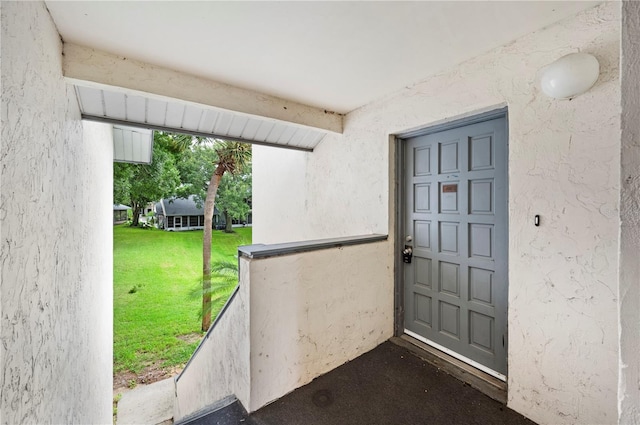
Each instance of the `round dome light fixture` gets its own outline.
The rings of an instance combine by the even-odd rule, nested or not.
[[[585,92],[593,86],[597,80],[599,75],[599,62],[593,55],[585,53],[573,53],[562,57],[547,66],[542,70],[541,87],[544,93],[549,96],[556,99],[569,99]]]

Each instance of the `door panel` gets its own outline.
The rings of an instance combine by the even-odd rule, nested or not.
[[[436,344],[440,345],[503,375],[507,372],[506,356],[507,270],[507,155],[506,118],[499,118],[431,134],[410,138],[405,141],[404,173],[404,237],[411,236],[407,244],[413,247],[413,261],[404,265],[405,297],[405,328]]]

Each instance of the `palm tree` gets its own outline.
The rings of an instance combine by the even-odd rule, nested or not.
[[[212,264],[211,269],[212,285],[209,293],[211,297],[210,311],[203,311],[202,315],[207,313],[218,314],[238,284],[238,263],[227,260],[219,260]],[[190,294],[193,299],[202,297],[202,288],[195,288]]]
[[[242,171],[248,166],[251,158],[251,145],[244,143],[229,141],[217,141],[214,146],[218,159],[215,170],[208,185],[204,207],[203,257],[203,296],[202,305],[203,309],[202,326],[202,331],[207,331],[211,324],[211,254],[212,232],[213,217],[216,195],[221,180],[225,172],[234,174]]]
[[[234,174],[242,172],[249,166],[251,158],[251,144],[216,139],[215,140],[184,134],[176,134],[160,132],[160,136],[168,149],[175,153],[179,153],[187,149],[193,144],[208,144],[212,142],[217,156],[216,168],[211,177],[207,188],[204,206],[203,258],[202,301],[203,310],[202,325],[202,331],[207,331],[211,324],[211,250],[213,215],[217,191],[223,176],[226,172]]]

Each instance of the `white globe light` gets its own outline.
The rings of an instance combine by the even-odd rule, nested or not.
[[[572,98],[585,92],[593,86],[597,80],[599,75],[599,64],[597,59],[592,55],[585,53],[574,53],[562,57],[544,68],[542,72],[541,87],[544,93],[553,98],[560,99]]]

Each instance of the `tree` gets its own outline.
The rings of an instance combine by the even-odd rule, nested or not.
[[[237,261],[219,260],[214,263],[211,268],[212,274],[212,286],[210,292],[211,296],[210,313],[218,313],[222,308],[237,285],[238,281],[238,265]],[[202,288],[193,288],[196,289],[190,293],[193,298],[200,298],[202,295]],[[204,314],[207,312],[201,312]]]
[[[215,170],[211,176],[207,189],[204,207],[203,255],[203,309],[202,330],[207,331],[211,324],[211,247],[213,216],[217,191],[221,181],[225,173],[236,174],[247,168],[251,157],[251,145],[243,143],[228,141],[217,141],[213,147],[218,157]]]
[[[248,170],[241,174],[225,174],[222,179],[216,196],[217,208],[224,214],[226,222],[225,232],[229,233],[232,232],[232,219],[246,219],[250,210],[250,207],[248,202],[251,197],[251,172]]]
[[[212,175],[215,170],[218,157],[211,143],[206,144],[202,141],[194,140],[193,145],[181,153],[177,166],[180,172],[181,184],[177,191],[177,195],[185,198],[194,194],[197,205],[202,206],[206,198],[206,192]],[[221,180],[216,196],[215,205],[225,216],[227,227],[224,231],[231,232],[232,219],[242,219],[247,217],[250,209],[249,201],[251,197],[251,169],[249,163],[243,169],[234,174],[225,174]]]
[[[175,165],[174,157],[170,150],[170,146],[173,141],[169,134],[154,131],[153,155],[151,164],[140,164],[114,163],[114,203],[126,203],[131,206],[133,214],[132,226],[137,226],[140,215],[148,203],[155,201],[174,194],[179,182],[179,172]]]
[[[118,193],[128,192],[137,226],[137,216],[146,203],[175,194],[185,196],[193,194],[204,200],[203,265],[203,309],[202,330],[207,331],[211,324],[211,247],[213,216],[217,193],[225,173],[233,175],[243,173],[247,174],[250,167],[251,153],[251,145],[237,142],[205,139],[191,136],[158,132],[154,132],[154,142],[153,163],[148,166],[134,166],[130,164],[116,164],[118,168],[139,167],[128,170],[115,170],[114,174],[128,180],[114,184]],[[180,174],[183,181],[178,188]]]
[[[184,150],[179,156],[177,167],[180,173],[181,184],[177,191],[177,196],[185,198],[190,195],[194,195],[199,207],[203,205],[206,197],[206,193],[211,177],[215,170],[218,157],[211,143],[207,144],[197,140],[194,140],[192,145]]]
[[[131,181],[134,169],[131,164],[123,163],[114,163],[114,181],[113,204],[128,204],[131,200],[130,196],[131,186]]]

